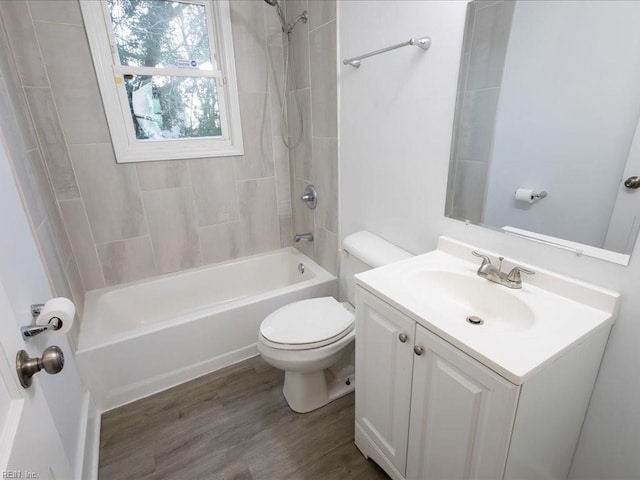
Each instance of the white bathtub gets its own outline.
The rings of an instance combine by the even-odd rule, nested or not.
[[[76,358],[82,376],[98,407],[105,411],[176,385],[257,354],[256,343],[261,320],[274,310],[288,303],[303,299],[337,294],[337,279],[293,247],[119,286],[87,292]],[[299,272],[299,264],[304,264],[304,273]]]

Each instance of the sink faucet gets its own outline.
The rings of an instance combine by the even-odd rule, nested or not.
[[[472,251],[472,254],[483,259],[482,263],[477,271],[477,275],[488,280],[512,289],[521,289],[522,287],[521,272],[532,275],[536,273],[535,272],[519,266],[513,267],[509,273],[502,272],[502,262],[505,257],[498,257],[500,263],[498,267],[492,264],[489,257],[476,251]]]

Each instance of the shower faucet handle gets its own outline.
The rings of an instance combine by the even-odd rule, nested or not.
[[[312,210],[316,208],[317,204],[317,192],[315,188],[312,184],[308,184],[305,189],[302,196],[300,198],[302,202],[306,204],[308,208],[312,209]]]

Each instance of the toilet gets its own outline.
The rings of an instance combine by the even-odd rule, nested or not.
[[[339,302],[333,297],[312,298],[291,303],[274,311],[261,322],[258,343],[258,350],[265,361],[274,367],[285,371],[283,394],[291,409],[299,413],[309,412],[353,391],[355,387],[354,355],[355,325],[355,283],[354,274],[411,257],[411,254],[367,231],[361,231],[346,237],[342,245],[348,254],[341,260],[342,283],[347,292],[348,302]]]

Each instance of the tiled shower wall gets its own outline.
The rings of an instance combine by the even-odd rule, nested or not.
[[[303,137],[299,146],[291,151],[292,203],[294,233],[313,232],[315,242],[295,244],[299,249],[314,259],[333,274],[337,274],[337,254],[339,237],[338,226],[338,155],[337,120],[337,59],[336,0],[288,0],[286,4],[287,18],[294,18],[304,10],[308,10],[309,20],[307,24],[299,23],[291,35],[292,55],[291,73],[296,90],[289,93],[289,131],[291,139],[295,139],[298,129],[297,113],[292,95],[296,95],[303,119]],[[308,183],[313,183],[318,192],[318,204],[315,210],[309,210],[299,199]]]
[[[126,164],[116,164],[80,10],[77,0],[47,1],[5,1],[0,6],[17,66],[20,87],[24,90],[41,149],[36,149],[35,136],[25,151],[37,156],[41,153],[52,184],[55,199],[63,217],[69,239],[59,250],[68,270],[72,252],[77,264],[83,288],[89,290],[278,248],[291,242],[291,211],[288,154],[281,146],[278,122],[281,83],[283,79],[283,40],[277,18],[271,8],[262,1],[230,1],[245,152],[245,156]]]
[[[2,0],[0,12],[7,35],[1,46],[4,103],[0,106],[8,141],[16,165],[17,177],[57,295],[73,296],[80,308],[84,291],[291,245],[294,223],[298,232],[313,231],[316,242],[302,246],[307,253],[336,274],[337,226],[337,125],[335,1],[290,1],[290,12],[309,9],[310,23],[299,24],[293,36],[296,91],[304,116],[305,134],[301,145],[290,153],[280,140],[280,109],[284,71],[284,41],[274,9],[260,0],[230,1],[245,151],[245,156],[116,165],[81,15],[78,0]],[[300,191],[307,182],[316,183],[320,196],[318,208],[312,213],[299,202]]]
[[[31,53],[34,44],[27,41],[21,44],[22,37],[12,39],[17,48],[12,51],[9,47],[9,37],[13,32],[31,26],[31,16],[14,15],[27,6],[25,2],[14,2],[2,1],[0,5],[0,141],[3,141],[14,170],[14,174],[34,236],[47,272],[54,295],[73,299],[80,315],[83,307],[84,291],[77,264],[55,198],[44,161],[46,141],[42,136],[56,133],[38,128],[37,133],[30,116],[27,99],[33,100],[32,90],[23,86],[42,76],[41,72],[22,60]],[[36,1],[33,6],[33,18],[48,18],[51,6]],[[73,344],[77,341],[79,322],[75,322],[71,334]],[[3,228],[12,228],[9,224]]]

